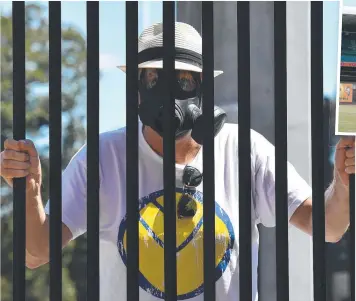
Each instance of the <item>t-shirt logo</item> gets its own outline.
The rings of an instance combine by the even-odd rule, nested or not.
[[[140,287],[154,296],[164,300],[164,204],[163,197],[164,191],[162,190],[140,199],[139,247],[139,267],[140,271],[139,280]],[[176,219],[177,225],[177,242],[176,246],[177,260],[177,295],[178,300],[184,300],[195,297],[203,292],[203,196],[201,192],[197,191],[189,195],[196,201],[197,209],[195,216],[191,218]],[[219,279],[226,269],[229,262],[235,239],[233,227],[229,217],[223,209],[215,201],[215,220],[216,228],[215,232],[216,246],[216,281]],[[118,249],[124,263],[126,264],[126,218],[125,216],[119,227],[118,240]],[[176,205],[182,194],[182,189],[176,188]]]

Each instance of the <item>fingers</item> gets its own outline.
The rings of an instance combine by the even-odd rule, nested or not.
[[[355,137],[342,137],[339,141],[337,145],[336,146],[337,149],[348,147],[352,147],[355,146]]]
[[[345,172],[348,174],[354,174],[355,172],[355,149],[351,149],[346,152],[345,168]]]
[[[31,169],[31,165],[29,160],[29,156],[27,154],[18,152],[16,151],[9,150],[5,150],[1,155],[1,169],[0,173],[3,178],[9,179],[27,176],[30,173]]]
[[[355,174],[355,147],[348,149],[345,153],[346,157],[345,164],[345,172],[348,174]]]
[[[30,163],[29,161],[23,162],[11,160],[3,160],[2,167],[7,169],[26,170],[30,168]]]
[[[32,141],[27,139],[17,141],[13,139],[7,139],[6,141],[5,139],[4,146],[5,150],[9,150],[20,151],[28,153],[29,156],[34,157],[38,157],[38,153]]]
[[[17,141],[13,139],[7,139],[4,143],[5,150],[1,153],[1,168],[0,175],[6,179],[25,177],[31,173],[34,174],[40,174],[40,163],[37,151],[32,141],[28,140],[23,140]]]
[[[336,146],[335,161],[335,168],[340,172],[344,172],[353,173],[351,169],[353,168],[351,166],[347,166],[346,164],[351,164],[353,158],[353,162],[354,162],[355,154],[355,137],[342,137],[339,141]],[[352,159],[348,161],[347,162],[349,163],[345,163],[347,159]]]
[[[13,150],[9,149],[5,149],[2,156],[4,160],[10,160],[19,161],[23,162],[28,161],[30,160],[30,156],[26,153]]]
[[[5,150],[11,150],[20,151],[21,149],[21,147],[19,141],[17,141],[13,139],[10,138],[5,140],[4,145]]]
[[[346,157],[349,158],[355,158],[355,148],[351,148],[347,150],[346,151]]]
[[[33,142],[32,141],[27,139],[23,140],[17,141],[13,139],[7,139],[4,144],[4,148],[5,148],[4,154],[7,153],[6,156],[14,156],[11,158],[5,158],[7,159],[11,159],[21,161],[25,161],[30,159],[30,160],[32,167],[39,168],[40,164],[39,156],[35,146]],[[16,152],[27,154],[25,155],[21,155],[13,153]],[[22,156],[25,156],[26,160],[22,160]]]
[[[23,140],[19,141],[21,148],[21,150],[26,151],[29,155],[31,157],[38,157],[38,153],[32,141],[27,139],[25,140]]]
[[[351,166],[349,166],[345,168],[345,172],[348,174],[355,174],[355,165]]]
[[[4,178],[8,179],[26,177],[30,173],[29,169],[26,170],[22,169],[4,168],[2,165],[1,170],[1,174]]]

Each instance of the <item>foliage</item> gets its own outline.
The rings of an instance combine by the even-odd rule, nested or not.
[[[48,84],[48,72],[49,68],[48,55],[48,21],[45,7],[38,3],[30,2],[26,7],[26,125],[27,137],[34,140],[38,147],[40,154],[43,171],[43,183],[42,192],[43,200],[46,204],[49,194],[48,178],[49,174],[49,165],[48,142],[40,146],[39,139],[48,141],[49,107]],[[63,137],[62,150],[62,156],[63,168],[67,165],[70,159],[83,143],[85,139],[84,116],[82,116],[84,99],[86,88],[86,41],[82,33],[72,26],[62,25],[62,133]],[[12,61],[13,46],[12,41],[12,15],[1,15],[1,143],[2,149],[5,138],[12,137],[13,110]],[[63,275],[62,279],[63,289],[63,301],[85,300],[86,288],[85,272],[86,268],[86,241],[84,236],[71,244],[63,251]],[[2,230],[1,271],[1,293],[3,301],[12,301],[12,258],[13,254],[12,245],[13,226],[12,209],[12,190],[7,188],[4,182],[2,182],[1,201],[1,226]],[[49,264],[34,270],[26,269],[26,301],[42,301],[49,300]]]

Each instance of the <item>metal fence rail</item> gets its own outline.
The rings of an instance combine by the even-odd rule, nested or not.
[[[288,205],[286,201],[288,198],[287,167],[287,141],[288,137],[287,118],[287,48],[286,37],[287,33],[286,12],[286,2],[275,2],[274,7],[274,51],[275,73],[274,87],[275,99],[275,157],[278,158],[275,165],[276,175],[276,182],[275,186],[276,194],[276,206],[275,210],[276,214],[276,257],[277,279],[277,300],[289,300],[289,268],[288,227]]]
[[[311,5],[311,93],[311,104],[312,124],[311,128],[312,148],[312,177],[313,191],[312,195],[313,203],[313,254],[314,276],[314,300],[319,301],[326,300],[325,245],[325,218],[324,185],[324,162],[323,139],[323,120],[321,112],[323,112],[323,40],[322,36],[323,28],[323,2],[312,2]]]
[[[127,229],[127,269],[131,272],[127,274],[127,300],[139,300],[139,247],[138,240],[139,230],[137,221],[139,216],[138,207],[139,194],[138,193],[139,187],[138,174],[139,170],[138,159],[138,124],[137,120],[138,112],[138,98],[137,94],[138,88],[138,39],[137,35],[138,31],[138,2],[126,2],[126,60],[127,64],[126,79],[126,111],[127,129],[126,144],[128,151],[126,153],[126,177],[127,204],[126,202],[128,224]]]
[[[202,108],[204,114],[205,130],[203,156],[203,171],[204,175],[203,190],[206,195],[211,197],[205,198],[203,213],[204,223],[203,242],[204,240],[204,301],[211,301],[215,300],[216,291],[215,290],[215,246],[215,230],[215,190],[214,183],[215,179],[214,160],[214,87],[214,41],[212,33],[214,32],[214,14],[212,1],[207,1],[202,3],[202,36],[203,42],[202,46],[203,50],[203,95],[204,99]]]
[[[26,111],[25,76],[25,7],[24,2],[13,2],[13,8],[12,10],[13,18],[13,97],[14,101],[13,106],[13,139],[20,140],[25,138],[26,126]],[[26,207],[24,201],[26,197],[25,193],[26,183],[24,178],[19,179],[15,179],[13,185],[14,189],[13,196],[14,218],[13,257],[13,296],[14,300],[25,300],[25,255],[26,233]]]
[[[252,300],[252,258],[251,254],[252,250],[251,243],[251,205],[250,201],[251,195],[251,165],[250,146],[251,142],[250,135],[251,110],[250,105],[251,74],[250,63],[250,2],[239,2],[237,6],[238,54],[238,60],[237,64],[238,70],[238,87],[245,87],[242,89],[238,89],[238,109],[239,137],[243,137],[244,143],[238,143],[239,165],[239,174],[245,176],[239,176],[239,238],[240,246],[239,253],[240,275],[244,275],[240,279],[240,300]]]
[[[238,88],[238,100],[239,140],[244,142],[239,144],[239,186],[239,238],[240,301],[252,300],[251,231],[251,166],[250,145],[251,109],[250,98],[251,90],[250,47],[250,2],[239,2],[237,6],[238,42]],[[87,275],[87,301],[98,301],[100,296],[99,283],[99,214],[100,210],[99,193],[99,2],[87,2],[87,9],[87,223],[88,252]],[[139,285],[138,200],[139,196],[138,133],[138,37],[138,2],[126,2],[126,108],[127,131],[126,142],[127,240],[127,301],[139,301]],[[311,2],[311,82],[313,218],[314,301],[326,301],[324,180],[323,123],[323,2]],[[289,301],[288,232],[287,189],[287,61],[286,2],[274,2],[275,95],[276,187],[277,301]],[[49,2],[49,62],[50,132],[50,301],[62,301],[62,294],[61,189],[61,96],[61,2]],[[164,108],[164,232],[164,299],[168,301],[177,300],[175,157],[175,145],[173,119],[174,113],[174,34],[175,2],[163,2],[163,31],[164,49],[163,68],[167,101]],[[203,187],[205,197],[204,208],[204,301],[216,300],[215,281],[215,236],[214,137],[213,133],[214,107],[214,11],[213,2],[202,2],[203,72],[203,107],[205,127],[203,159],[204,180]],[[14,139],[25,139],[25,2],[13,2],[13,59]],[[14,250],[13,301],[25,301],[25,200],[25,179],[15,179],[14,184]],[[355,301],[355,177],[350,176],[350,233],[351,238],[350,249],[351,301]]]
[[[62,153],[61,149],[62,141],[62,125],[61,121],[62,99],[62,84],[61,77],[62,73],[61,42],[61,2],[49,2],[49,100],[49,118],[50,140],[50,175],[49,179],[50,191],[50,198],[52,201],[50,208],[50,300],[62,300],[62,209],[62,179],[61,175],[62,171]]]
[[[99,190],[100,186],[99,181],[99,2],[95,1],[88,1],[87,4],[87,120],[88,118],[87,127],[87,246],[87,300],[92,301],[99,300],[99,223],[100,201]]]
[[[174,2],[163,2],[163,46],[164,50],[163,61],[163,70],[166,88],[165,93],[167,102],[164,104],[163,113],[164,111],[163,123],[164,127],[163,142],[163,150],[164,154],[163,161],[164,200],[164,227],[166,235],[164,235],[164,279],[165,289],[164,294],[166,300],[175,300],[177,297],[177,276],[176,253],[176,222],[175,169],[175,140],[174,119],[175,102],[173,93],[175,76],[175,65],[174,61],[175,53],[175,48],[174,44],[175,38],[175,27],[174,23],[175,9]]]

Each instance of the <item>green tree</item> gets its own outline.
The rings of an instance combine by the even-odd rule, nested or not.
[[[46,12],[47,8],[41,4],[31,2],[26,5],[26,117],[27,137],[36,141],[48,138],[49,109],[48,86],[48,72],[49,68],[48,55],[48,21]],[[84,118],[86,82],[86,41],[82,33],[70,25],[62,24],[62,122],[63,136],[62,153],[63,169],[67,165],[70,159],[84,142],[85,138]],[[1,144],[2,150],[4,140],[12,135],[13,114],[12,55],[13,48],[12,35],[12,15],[1,15]],[[63,252],[63,301],[84,300],[86,292],[86,239],[82,237],[69,245]],[[13,254],[12,243],[13,229],[12,206],[12,190],[7,188],[3,181],[1,187],[1,224],[2,234],[1,271],[1,292],[3,301],[12,300],[12,258]],[[35,270],[26,269],[26,301],[42,301],[49,300],[49,264]],[[43,185],[42,190],[43,202],[47,201],[49,193],[48,179],[49,175],[49,164],[48,143],[37,144],[40,154],[43,171]]]

